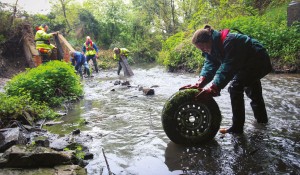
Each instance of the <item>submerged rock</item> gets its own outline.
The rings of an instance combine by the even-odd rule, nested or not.
[[[143,93],[146,95],[154,95],[155,94],[154,89],[150,88],[143,88]]]
[[[120,85],[121,83],[122,82],[118,80],[114,82],[114,85]]]
[[[130,82],[128,81],[124,81],[120,84],[123,86],[129,86],[130,84]]]

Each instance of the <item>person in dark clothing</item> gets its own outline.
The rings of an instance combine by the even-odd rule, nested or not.
[[[82,66],[84,66],[84,68],[87,73],[88,77],[90,77],[90,74],[89,67],[86,60],[85,56],[81,53],[77,51],[70,51],[70,53],[69,53],[71,57],[70,59],[71,61],[73,66],[75,66],[75,70],[80,74],[81,78],[83,78],[82,70]]]
[[[200,78],[194,86],[188,85],[179,89],[197,88],[203,91],[203,95],[219,96],[221,90],[230,82],[228,90],[230,94],[233,117],[232,118],[233,123],[231,127],[227,129],[220,129],[220,132],[225,133],[243,133],[245,118],[244,91],[251,100],[251,105],[255,118],[258,123],[268,123],[268,118],[262,93],[262,88],[260,80],[272,70],[272,68],[269,56],[265,48],[256,40],[246,35],[241,34],[229,33],[228,29],[217,31],[207,24],[204,29],[200,29],[195,32],[192,39],[192,42],[196,47],[202,51],[205,58],[205,62],[200,74]],[[211,82],[212,80],[210,87],[204,87]]]

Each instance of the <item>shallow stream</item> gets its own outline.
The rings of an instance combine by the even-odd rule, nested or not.
[[[104,151],[111,172],[120,175],[167,175],[172,174],[176,175],[183,174],[300,174],[300,75],[287,75],[271,74],[262,79],[263,92],[270,123],[266,125],[260,125],[255,122],[248,98],[245,96],[246,110],[246,121],[243,135],[217,134],[214,140],[206,144],[195,147],[185,147],[172,143],[163,131],[161,121],[161,114],[163,106],[167,99],[178,90],[181,86],[196,82],[198,75],[192,74],[168,73],[163,67],[151,66],[144,67],[133,67],[134,76],[127,78],[117,75],[116,70],[101,71],[92,78],[83,80],[85,94],[84,99],[72,106],[67,115],[63,117],[64,123],[50,128],[51,132],[63,134],[69,133],[78,127],[77,122],[85,119],[89,124],[80,128],[82,133],[90,135],[93,140],[85,144],[94,155],[94,159],[86,166],[89,175],[109,174],[102,150]],[[221,91],[221,96],[215,98],[220,108],[223,117],[221,127],[229,127],[231,123],[231,108],[229,94],[226,88]],[[139,90],[140,86],[149,88],[153,86],[156,95],[146,96]],[[130,82],[131,87],[114,85],[117,80]]]

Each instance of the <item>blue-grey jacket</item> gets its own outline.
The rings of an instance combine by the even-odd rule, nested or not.
[[[72,63],[72,65],[74,65],[76,70],[86,62],[86,60],[85,56],[81,53],[77,51],[74,53],[74,58],[72,58],[70,59]]]

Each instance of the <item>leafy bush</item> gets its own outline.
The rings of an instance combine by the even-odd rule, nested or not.
[[[108,69],[116,66],[117,62],[117,61],[114,60],[113,55],[113,50],[101,50],[99,53],[99,60],[98,58],[99,67],[103,68],[104,69]]]
[[[0,93],[0,103],[1,101],[0,110],[0,118],[3,123],[5,123],[11,120],[15,120],[22,116],[26,117],[28,114],[35,119],[46,118],[53,118],[56,116],[55,112],[46,105],[46,104],[33,101],[30,97],[25,95],[20,97],[16,96],[9,96],[3,93]]]
[[[10,20],[10,16],[13,15],[9,12],[5,11],[1,9],[1,6],[0,7],[0,21],[1,19],[0,28],[0,33],[4,35],[4,36],[8,33],[11,26]],[[1,5],[1,2],[0,4]]]
[[[174,35],[170,37],[164,42],[163,43],[163,48],[161,49],[166,50],[172,49],[174,48],[178,45],[183,41],[185,40],[186,34],[185,32],[179,32]]]
[[[191,42],[190,35],[188,32],[180,32],[176,34],[167,39],[163,44],[163,49],[159,54],[158,62],[166,66],[171,71],[182,70],[189,71],[189,72],[194,70],[201,66],[203,64],[204,60],[202,56],[200,51],[195,48]]]
[[[272,59],[276,58],[280,60],[281,63],[292,65],[296,65],[296,67],[300,67],[300,63],[299,59],[300,53],[300,34],[299,32],[300,24],[296,23],[290,27],[287,26],[287,16],[286,11],[287,5],[287,1],[278,0],[270,5],[265,14],[260,15],[254,10],[250,8],[248,10],[254,12],[252,16],[246,13],[246,14],[235,15],[229,14],[223,15],[223,18],[209,18],[209,21],[202,19],[204,13],[197,13],[198,16],[196,21],[191,21],[190,25],[194,26],[198,26],[204,22],[211,24],[215,29],[230,28],[236,28],[248,35],[260,41],[267,49]],[[168,38],[167,40],[163,42],[163,49],[159,54],[158,63],[162,64],[172,69],[180,69],[189,70],[195,68],[197,64],[201,67],[204,59],[201,55],[201,51],[194,48],[190,42],[191,34],[192,31],[180,32]],[[216,13],[208,11],[207,13],[215,14]],[[280,6],[274,6],[274,4],[280,4]],[[217,11],[222,11],[222,8]],[[196,27],[191,30],[196,30]]]
[[[154,62],[158,54],[158,51],[156,51],[161,49],[161,45],[160,41],[154,38],[150,38],[152,39],[144,39],[140,41],[136,41],[136,42],[131,44],[131,46],[130,50],[132,54],[133,60],[135,62],[142,62],[149,63]]]
[[[185,33],[184,32],[180,32],[170,37],[165,41],[162,42],[162,50],[159,54],[159,58],[157,59],[158,63],[162,63],[165,66],[172,69],[174,67],[178,64],[179,64],[180,60],[182,60],[179,55],[178,51],[180,52],[178,49],[176,53],[172,53],[175,51],[176,46],[181,44],[183,42],[185,35]]]
[[[30,98],[38,102],[44,102],[51,106],[56,106],[60,105],[63,101],[68,100],[72,100],[77,98],[83,94],[83,89],[80,83],[80,78],[75,72],[73,66],[68,63],[59,61],[51,61],[38,67],[26,71],[26,72],[19,74],[14,77],[6,84],[5,89],[8,95],[15,96],[22,96],[28,94]]]
[[[279,58],[283,59],[287,63],[295,64],[299,54],[300,46],[300,41],[299,24],[295,24],[294,26],[290,27],[287,26],[286,5],[269,10],[269,11],[262,16],[238,17],[234,19],[227,20],[223,20],[221,24],[221,28],[237,28],[246,34],[259,40],[268,49],[269,53],[272,58]]]

